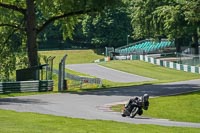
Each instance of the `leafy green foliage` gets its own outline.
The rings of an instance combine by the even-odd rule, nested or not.
[[[200,1],[198,0],[186,0],[184,1],[184,5],[183,9],[184,7],[184,12],[185,18],[188,22],[189,20],[189,23],[193,23],[194,25],[194,23],[199,24],[200,20],[200,7],[199,9],[200,5]]]
[[[22,52],[23,48],[23,41],[20,36],[24,36],[20,34],[21,32],[11,28],[0,27],[0,34],[1,38],[0,45],[0,81],[3,81],[14,80],[13,76],[14,74],[14,70],[21,68],[23,68],[27,65],[25,60],[28,59],[24,55],[25,52]]]
[[[198,54],[198,47],[199,27],[200,19],[199,15],[200,10],[199,8],[200,2],[196,0],[188,1],[190,0],[180,0],[176,1],[166,0],[161,1],[159,0],[144,0],[146,1],[138,0],[133,0],[129,2],[128,0],[123,0],[130,5],[129,9],[131,13],[132,23],[132,25],[134,29],[134,33],[133,33],[135,38],[157,38],[166,37],[170,39],[175,39],[176,47],[177,45],[177,49],[179,52],[180,46],[178,45],[183,45],[180,40],[183,40],[183,38],[191,38],[192,42],[188,43],[188,45],[192,43],[194,43],[196,49],[195,54]]]
[[[126,9],[126,5],[121,7],[115,8],[106,8],[99,13],[91,13],[87,15],[83,15],[81,19],[80,17],[75,20],[71,20],[77,22],[74,22],[79,24],[75,26],[71,26],[73,31],[74,30],[73,34],[70,34],[70,39],[72,40],[67,39],[67,32],[69,32],[70,31],[65,28],[63,29],[62,26],[66,27],[69,25],[63,25],[64,22],[60,21],[55,25],[51,25],[44,31],[43,36],[45,33],[45,37],[40,36],[41,39],[40,44],[45,43],[51,44],[52,42],[56,40],[60,43],[59,48],[65,47],[69,48],[74,46],[85,48],[83,47],[90,48],[104,48],[105,46],[118,47],[126,44],[127,39],[127,35],[130,35],[132,32],[132,28],[130,22],[129,14]],[[68,40],[64,41],[62,40],[62,36]],[[61,29],[65,30],[68,30],[64,32]],[[46,40],[41,38],[45,38],[46,36]],[[129,37],[130,41],[132,40]],[[50,46],[49,44],[49,48],[51,48]],[[46,47],[48,48],[47,44]],[[40,47],[42,47],[41,44]]]
[[[132,2],[126,1],[129,6],[129,10],[131,14],[132,21],[132,25],[134,29],[134,33],[133,34],[135,38],[145,38],[154,37],[159,34],[162,34],[162,31],[159,31],[159,28],[160,22],[157,17],[156,19],[153,15],[152,12],[156,10],[156,8],[166,3],[166,1],[152,0],[143,1],[141,0],[137,0],[133,1],[130,1]]]
[[[127,35],[131,34],[132,30],[130,23],[130,18],[128,17],[128,13],[125,6],[122,7],[113,9],[105,9],[101,14],[95,15],[85,16],[85,17],[82,22],[83,32],[83,33],[85,37],[88,42],[94,45],[94,47],[103,47],[107,46],[118,47],[124,45],[126,45],[126,39]]]
[[[14,39],[11,37],[17,36],[21,43],[19,45],[27,47],[27,51],[29,66],[34,66],[38,65],[38,59],[36,39],[38,34],[44,30],[47,26],[53,23],[54,25],[60,24],[61,31],[63,32],[63,38],[66,39],[67,37],[72,38],[72,34],[74,29],[74,27],[77,23],[79,18],[84,14],[95,12],[99,12],[106,7],[112,6],[116,5],[122,1],[118,0],[103,0],[99,1],[93,0],[54,0],[53,2],[48,0],[1,0],[0,3],[0,17],[1,19],[0,26],[1,42],[0,40],[1,47],[7,48],[7,50],[1,52],[10,57],[10,61],[6,60],[1,60],[1,72],[5,71],[3,67],[7,66],[2,64],[8,64],[12,63],[13,67],[10,68],[9,72],[13,71],[15,66],[14,59],[15,56],[11,53],[14,51],[10,50],[15,47],[15,43],[11,43]]]

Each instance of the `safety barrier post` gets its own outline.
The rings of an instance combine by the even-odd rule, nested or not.
[[[67,87],[65,79],[65,61],[67,57],[67,54],[65,55],[64,56],[61,60],[59,64],[59,68],[58,83],[58,91],[65,91],[63,90],[67,89]]]

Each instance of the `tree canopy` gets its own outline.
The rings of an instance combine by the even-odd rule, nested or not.
[[[77,47],[78,48],[94,48],[103,49],[106,47],[117,47],[121,46],[126,45],[127,35],[130,35],[133,31],[131,26],[129,14],[127,11],[127,6],[125,5],[121,5],[120,7],[112,8],[107,7],[97,14],[89,14],[85,15],[81,18],[78,20],[78,24],[74,27],[74,31],[72,36],[71,39],[62,40],[62,33],[59,29],[60,25],[54,26],[56,25],[52,25],[44,31],[45,36],[40,36],[40,43],[39,48],[48,48],[53,48],[57,47],[58,49],[67,48]]]
[[[38,65],[38,55],[37,51],[38,47],[37,43],[41,36],[50,35],[50,32],[47,34],[44,33],[49,31],[45,29],[50,27],[50,31],[56,31],[62,34],[63,39],[71,38],[73,37],[78,40],[84,41],[97,47],[111,46],[116,47],[126,44],[127,35],[128,35],[132,32],[133,39],[158,38],[165,37],[175,41],[178,53],[180,51],[180,47],[186,39],[188,44],[195,48],[195,54],[199,54],[198,47],[198,42],[200,34],[200,0],[119,0],[56,0],[52,1],[48,0],[0,0],[0,34],[1,38],[0,45],[0,61],[1,59],[0,68],[1,77],[7,78],[10,72],[16,69],[16,62],[19,64],[27,63],[29,67]],[[56,37],[60,39],[60,35]]]
[[[56,0],[52,1],[46,0],[0,0],[0,15],[1,19],[0,24],[1,44],[1,48],[4,49],[10,45],[14,45],[14,43],[11,43],[13,36],[17,36],[21,43],[18,44],[28,49],[27,50],[28,60],[29,66],[34,66],[38,65],[37,42],[37,35],[42,31],[50,24],[52,23],[56,25],[61,23],[61,29],[65,37],[70,37],[78,20],[82,15],[86,14],[100,11],[106,7],[117,5],[122,1],[118,0],[103,0],[99,1],[95,0]],[[5,52],[5,50],[1,50],[1,52]],[[10,56],[12,56],[10,49]],[[3,67],[1,65],[1,70]]]
[[[175,43],[177,46],[178,51],[180,52],[180,48],[181,42],[184,38],[191,38],[193,44],[196,50],[194,54],[198,54],[198,42],[200,23],[200,16],[199,18],[200,10],[200,1],[198,0],[191,0],[193,1],[185,0],[162,0],[164,1],[156,0],[134,0],[130,1],[126,0],[124,1],[130,4],[130,8],[129,9],[131,13],[132,22],[133,30],[134,28],[134,32],[133,34],[135,38],[155,38],[166,37],[170,39],[175,39]]]
[[[86,16],[81,23],[82,27],[82,32],[84,36],[90,44],[91,43],[94,47],[98,48],[113,47],[117,47],[121,46],[126,45],[126,39],[127,35],[131,34],[132,30],[132,28],[130,24],[130,19],[126,10],[126,6],[118,8],[112,9],[106,9],[102,11],[104,12],[100,14],[95,16],[89,15]]]

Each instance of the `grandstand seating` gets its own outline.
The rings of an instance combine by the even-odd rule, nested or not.
[[[126,55],[136,53],[142,54],[145,53],[150,53],[165,49],[166,48],[174,46],[174,45],[173,41],[163,40],[160,41],[162,42],[156,42],[149,40],[145,40],[138,42],[128,45],[114,49],[116,50],[114,51],[120,53],[120,55]]]

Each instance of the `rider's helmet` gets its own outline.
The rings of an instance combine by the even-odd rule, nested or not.
[[[144,94],[142,98],[143,104],[143,109],[148,110],[149,103],[148,98],[149,100],[149,95],[148,94]]]
[[[146,102],[148,101],[149,97],[149,95],[148,94],[144,94],[143,97],[143,101]]]

